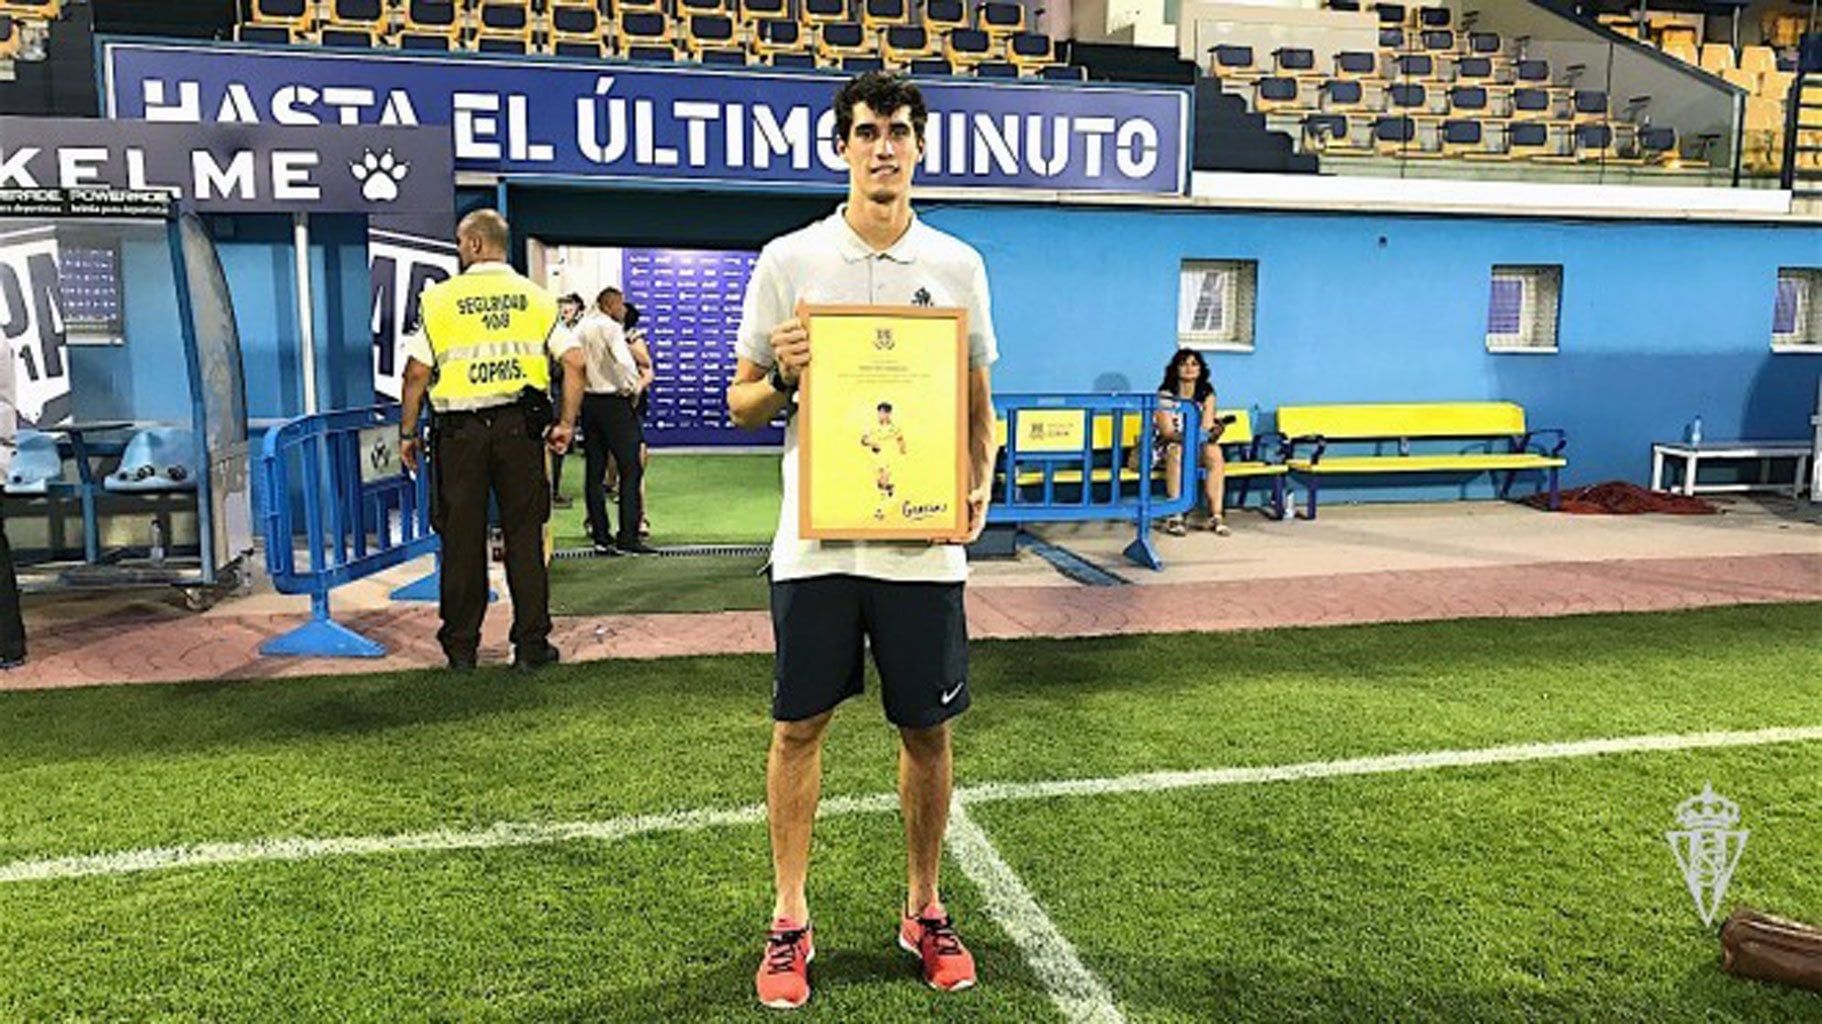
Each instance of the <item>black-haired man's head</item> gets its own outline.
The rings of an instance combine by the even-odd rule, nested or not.
[[[922,158],[928,111],[918,87],[903,76],[879,72],[866,72],[845,83],[835,98],[836,147],[850,166],[850,191],[878,203],[891,203],[908,192],[916,163]]]

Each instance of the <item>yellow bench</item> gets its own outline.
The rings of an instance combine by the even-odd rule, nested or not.
[[[1509,402],[1447,402],[1284,406],[1278,410],[1277,426],[1285,438],[1285,463],[1290,470],[1310,479],[1306,517],[1315,518],[1319,478],[1324,476],[1396,473],[1507,473],[1499,494],[1505,498],[1518,471],[1546,471],[1551,509],[1559,507],[1558,472],[1568,462],[1561,456],[1567,437],[1560,429],[1527,430],[1523,407]],[[1411,453],[1412,440],[1471,440],[1508,443],[1506,452]],[[1382,442],[1397,441],[1397,454],[1328,456],[1327,449],[1336,442]],[[1533,449],[1533,439],[1542,434],[1557,435],[1553,448]],[[1309,454],[1299,458],[1297,448],[1308,448]]]
[[[1284,464],[1261,461],[1249,411],[1229,410],[1216,413],[1220,417],[1233,416],[1235,421],[1227,425],[1220,438],[1220,445],[1245,447],[1245,458],[1227,460],[1225,474],[1227,479],[1245,481],[1260,477],[1273,479],[1274,512],[1281,519],[1285,513],[1283,480],[1288,468]],[[1109,465],[1092,467],[1086,475],[1093,484],[1107,485],[1115,478],[1110,458],[1114,447],[1114,415],[1099,415],[1094,418],[1091,441],[1092,454],[1108,454]],[[1131,452],[1142,436],[1143,415],[1121,415],[1120,447],[1122,454]],[[1078,458],[1069,468],[1048,469],[1048,477],[1053,485],[1080,486],[1085,475]],[[1021,488],[1044,486],[1047,473],[1044,469],[1020,468],[1015,484]],[[1123,484],[1139,482],[1141,475],[1138,470],[1122,465],[1118,477]],[[1003,451],[1007,434],[1006,420],[1002,419],[996,423],[996,438]],[[1162,464],[1153,464],[1152,480],[1164,479],[1166,470]],[[1200,469],[1196,462],[1197,469],[1186,475],[1187,486],[1195,487]],[[1060,461],[1079,448],[1066,452],[1046,452]],[[1245,487],[1243,482],[1240,500],[1245,501]],[[1021,450],[1021,462],[1030,453]],[[1000,486],[1004,486],[1003,472],[999,478]]]

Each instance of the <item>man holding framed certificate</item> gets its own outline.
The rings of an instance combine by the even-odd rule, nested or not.
[[[899,910],[897,944],[920,959],[924,982],[947,992],[972,986],[976,969],[939,898],[938,871],[953,784],[949,720],[969,706],[963,589],[968,572],[964,548],[984,527],[995,447],[989,369],[997,356],[984,263],[974,248],[919,221],[910,207],[911,174],[923,154],[927,110],[918,89],[902,77],[868,72],[845,84],[835,99],[836,145],[849,166],[848,201],[830,217],[767,244],[749,282],[737,341],[738,367],[728,398],[734,423],[753,430],[789,413],[782,464],[784,495],[770,566],[776,651],[767,792],[776,892],[772,926],[755,982],[763,1004],[788,1009],[806,1002],[813,941],[805,891],[812,824],[820,791],[822,740],[836,705],[862,691],[864,655],[869,646],[880,675],[886,714],[900,732],[899,786],[907,843],[908,900]]]

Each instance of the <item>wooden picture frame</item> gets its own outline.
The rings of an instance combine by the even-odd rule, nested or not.
[[[802,304],[796,310],[809,335],[812,356],[800,385],[797,429],[799,536],[810,540],[961,541],[968,531],[968,322],[965,308]]]

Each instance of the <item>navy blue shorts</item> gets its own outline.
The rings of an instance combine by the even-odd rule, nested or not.
[[[969,708],[967,680],[968,654],[962,583],[909,583],[836,575],[772,583],[770,596],[776,648],[772,715],[779,722],[809,719],[864,691],[864,652],[869,646],[881,679],[885,714],[894,725],[911,728],[931,728]]]

